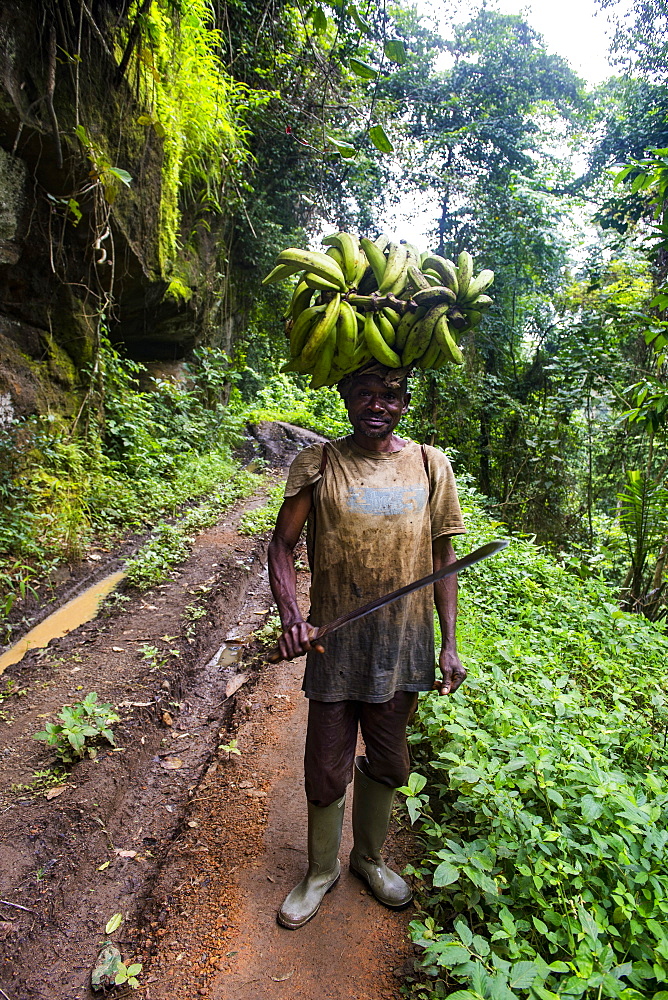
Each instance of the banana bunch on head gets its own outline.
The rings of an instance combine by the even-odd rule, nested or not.
[[[473,259],[467,251],[460,253],[457,263],[434,254],[422,253],[412,244],[394,242],[384,235],[373,241],[343,231],[324,238],[326,253],[290,248],[279,253],[276,265],[262,284],[274,283],[300,273],[300,279],[294,290],[285,329],[290,342],[291,361],[281,370],[311,375],[311,388],[330,386],[373,360],[392,368],[415,366],[425,369],[438,369],[449,362],[462,365],[464,358],[457,341],[463,333],[477,326],[492,300],[486,293],[494,279],[494,271],[484,270],[473,276]]]

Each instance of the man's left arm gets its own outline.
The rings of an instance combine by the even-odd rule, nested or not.
[[[441,695],[454,693],[465,679],[467,673],[460,660],[457,652],[456,637],[457,600],[458,589],[457,574],[438,581],[434,584],[434,601],[439,619],[442,637],[442,645],[439,657],[439,665],[442,676],[441,680],[437,679],[434,685]],[[446,535],[435,538],[432,543],[433,563],[435,571],[457,561],[450,537]]]

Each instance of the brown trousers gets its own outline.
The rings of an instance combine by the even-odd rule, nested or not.
[[[397,692],[390,701],[378,704],[355,701],[321,702],[310,699],[304,762],[306,797],[314,805],[327,806],[342,797],[352,778],[359,725],[366,748],[365,773],[375,781],[394,788],[406,783],[410,770],[410,762],[406,736],[406,727],[417,706],[418,694],[413,692]]]

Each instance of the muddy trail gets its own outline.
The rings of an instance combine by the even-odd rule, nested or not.
[[[93,996],[89,977],[111,916],[120,912],[124,921],[110,936],[126,963],[142,962],[138,990],[117,986],[110,995],[143,997],[147,1000],[248,1000],[257,996],[309,1000],[393,1000],[415,958],[405,932],[412,912],[395,913],[382,908],[347,870],[351,823],[345,821],[341,880],[310,923],[296,933],[277,926],[275,911],[305,869],[306,806],[302,785],[302,758],[307,704],[301,692],[302,662],[266,666],[261,649],[270,632],[265,623],[275,612],[266,574],[266,537],[244,537],[236,531],[243,512],[263,504],[267,489],[283,477],[287,462],[313,436],[272,424],[256,433],[274,469],[266,484],[198,537],[188,558],[164,584],[103,609],[98,617],[4,670],[0,689],[14,692],[0,701],[0,996],[8,1000],[81,1000]],[[122,717],[115,727],[116,747],[103,744],[96,759],[85,759],[59,773],[53,752],[31,737],[66,706],[94,691]],[[386,853],[399,868],[409,860],[413,844],[409,832],[394,824]],[[301,600],[308,605],[308,572],[298,572]]]

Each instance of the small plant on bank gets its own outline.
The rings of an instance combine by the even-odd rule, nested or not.
[[[116,986],[128,986],[133,989],[137,989],[140,985],[137,977],[142,971],[142,963],[127,963],[123,961],[119,950],[109,937],[123,924],[123,915],[119,912],[113,915],[107,922],[105,932],[108,936],[104,942],[91,974],[91,986],[94,991],[102,990],[106,994],[107,990]]]
[[[253,638],[265,645],[273,644],[281,634],[282,630],[279,614],[275,613],[270,615],[262,626],[253,632]]]
[[[168,657],[164,655],[160,649],[153,645],[146,643],[139,647],[138,651],[144,661],[148,662],[151,670],[159,669],[165,666],[168,661]]]
[[[6,682],[4,690],[0,691],[0,707],[9,698],[14,697],[24,697],[27,693],[27,689],[19,688],[13,680],[10,679]],[[11,716],[1,708],[0,709],[0,721],[8,722],[12,721]]]
[[[50,788],[61,785],[66,779],[66,773],[57,767],[53,767],[33,772],[33,780],[28,783],[16,783],[12,784],[10,789],[13,794],[24,794],[28,793],[37,794],[46,791]]]
[[[207,615],[207,609],[198,604],[193,602],[185,607],[183,616],[186,620],[184,631],[185,636],[189,639],[193,637],[196,631],[196,622]]]
[[[131,596],[118,590],[113,590],[102,602],[100,606],[100,612],[105,616],[110,616],[121,609],[132,600]]]
[[[120,717],[112,710],[111,704],[99,703],[97,693],[92,691],[81,701],[69,706],[64,706],[59,715],[60,723],[46,723],[45,730],[34,734],[33,738],[43,741],[49,746],[54,748],[58,758],[65,764],[71,764],[87,756],[93,758],[97,755],[97,749],[94,744],[98,739],[103,739],[115,746],[115,740],[111,725],[120,721]]]
[[[219,750],[227,753],[227,759],[229,760],[231,755],[239,756],[241,755],[241,751],[238,746],[237,739],[230,739],[228,743],[219,745]]]

